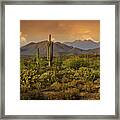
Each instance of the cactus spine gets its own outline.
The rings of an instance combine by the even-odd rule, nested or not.
[[[50,67],[51,67],[53,58],[53,42],[51,40],[52,37],[50,33],[48,37],[47,52],[47,58],[49,66]]]

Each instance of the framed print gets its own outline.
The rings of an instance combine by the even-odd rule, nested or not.
[[[9,1],[2,1],[1,4],[1,66],[1,114],[1,118],[4,119],[119,119],[119,42],[119,10],[120,8],[119,1],[115,0],[89,1],[83,1],[79,0],[79,1]]]

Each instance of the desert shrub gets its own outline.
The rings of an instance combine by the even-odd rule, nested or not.
[[[40,76],[40,80],[42,80],[46,81],[46,82],[51,80],[51,78],[52,72],[50,71],[48,71],[44,73]]]
[[[79,68],[78,72],[80,73],[78,74],[86,80],[93,80],[93,81],[99,78],[100,77],[100,73],[99,70],[95,70],[91,68],[84,67],[80,67],[82,68]]]
[[[56,82],[53,83],[50,87],[50,89],[57,91],[60,91],[62,88],[62,84],[56,81]]]
[[[74,57],[76,58],[71,58],[70,60],[70,58],[64,61],[63,63],[66,68],[69,68],[77,70],[81,67],[88,67],[89,66],[89,62],[87,58]]]
[[[100,63],[99,56],[89,55],[86,58],[86,55],[74,56],[76,55],[72,55],[70,56],[63,56],[62,59],[58,57],[54,57],[54,59],[51,67],[48,66],[48,61],[43,57],[38,58],[40,59],[29,58],[21,59],[21,63],[20,68],[21,66],[20,77],[20,85],[21,99],[63,99],[67,100],[72,99],[97,99],[99,98],[100,80]]]
[[[64,99],[69,100],[77,99],[79,96],[79,89],[75,88],[68,88],[68,89],[64,91]]]
[[[73,60],[67,59],[64,63],[64,65],[66,68],[75,69],[75,70],[79,68],[81,65],[81,64],[80,60]]]

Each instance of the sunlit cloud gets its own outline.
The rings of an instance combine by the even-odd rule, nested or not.
[[[84,34],[90,34],[92,32],[88,30],[86,30],[85,29]]]
[[[27,34],[22,34],[24,33],[20,32],[20,44],[22,45],[26,44],[27,40]]]
[[[24,33],[20,32],[20,40],[21,42],[25,42],[26,40],[27,34],[22,34]]]

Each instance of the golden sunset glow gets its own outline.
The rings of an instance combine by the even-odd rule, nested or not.
[[[48,34],[52,34],[52,36],[55,42],[56,41],[65,42],[77,40],[86,40],[90,39],[96,41],[100,41],[100,21],[98,20],[21,20],[20,23],[20,32],[21,44],[27,43],[32,41],[35,42],[39,42],[45,40],[47,40]]]

